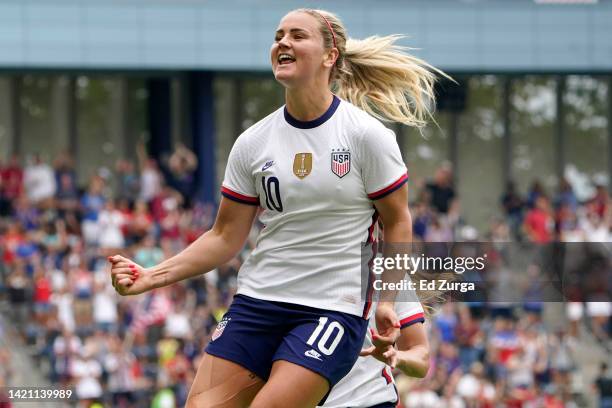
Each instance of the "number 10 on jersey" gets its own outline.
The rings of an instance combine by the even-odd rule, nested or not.
[[[269,210],[274,211],[283,212],[283,207],[280,192],[279,180],[276,177],[273,176],[269,177],[262,177],[261,182],[262,182],[262,186],[265,196],[266,205]]]

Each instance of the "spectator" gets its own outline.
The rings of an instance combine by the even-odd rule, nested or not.
[[[452,343],[455,341],[455,331],[458,321],[454,309],[454,304],[450,302],[444,304],[439,312],[436,317],[436,327],[438,331],[440,340],[443,342]]]
[[[145,268],[148,268],[155,265],[159,263],[163,260],[164,256],[163,252],[160,247],[155,246],[155,240],[153,236],[149,235],[143,240],[142,244],[136,250],[134,259],[137,263]]]
[[[609,242],[610,234],[610,223],[611,215],[609,211],[602,216],[599,215],[599,213],[592,202],[587,210],[579,215],[578,226],[584,235],[584,239],[589,242]]]
[[[567,179],[563,178],[560,183],[559,190],[554,203],[556,208],[560,208],[562,206],[567,206],[572,213],[575,213],[578,207],[578,200],[575,194],[571,185]]]
[[[520,227],[522,223],[524,200],[518,193],[514,182],[510,181],[507,185],[506,190],[503,195],[501,201],[506,217],[509,226],[515,238],[518,238],[520,234]]]
[[[51,284],[48,274],[44,269],[39,268],[35,271],[34,278],[34,295],[33,293],[35,317],[39,324],[44,325],[50,314],[51,310],[51,297],[52,293]]]
[[[428,226],[431,222],[432,217],[429,208],[426,203],[422,201],[418,201],[414,206],[411,211],[413,222],[413,237],[421,240],[425,240],[426,235]]]
[[[109,284],[105,273],[98,273],[94,285],[93,308],[93,318],[97,328],[109,333],[116,333],[118,328],[118,309],[117,300],[113,287]]]
[[[68,184],[71,186],[77,186],[77,177],[76,172],[74,168],[74,161],[72,157],[69,152],[65,151],[58,155],[58,157],[54,161],[54,170],[56,183],[59,187],[62,178],[69,180]]]
[[[511,358],[520,348],[520,342],[513,322],[509,319],[498,317],[495,321],[494,329],[489,341],[489,348],[487,355],[489,362],[494,370],[497,378],[507,379],[508,373],[508,363]]]
[[[568,389],[570,384],[570,376],[576,367],[576,361],[575,357],[576,351],[576,344],[575,339],[567,335],[563,328],[557,331],[557,336],[550,336],[549,340],[550,356],[550,366],[554,381],[556,385],[561,387],[564,389]]]
[[[123,346],[119,337],[115,336],[111,336],[109,340],[109,353],[104,357],[103,366],[108,375],[107,381],[108,389],[112,397],[112,406],[118,407],[127,406],[135,402],[135,398],[134,394],[136,379],[135,372],[140,371],[138,362],[133,354]]]
[[[70,366],[70,374],[75,382],[75,389],[77,398],[83,402],[84,406],[88,406],[94,402],[101,399],[103,392],[101,383],[102,367],[100,363],[93,357],[91,348],[87,347],[82,347],[80,353],[77,353]]]
[[[459,310],[459,319],[454,330],[454,334],[459,350],[459,357],[462,368],[466,373],[474,363],[478,361],[484,353],[483,334],[481,330],[479,322],[473,319],[469,308],[462,306]]]
[[[151,211],[155,221],[160,224],[171,211],[179,210],[182,206],[183,200],[181,196],[177,191],[166,185],[164,185],[160,191],[155,195],[151,201]]]
[[[589,318],[589,323],[592,331],[596,338],[603,342],[608,341],[610,337],[612,309],[612,304],[610,301],[610,294],[603,292],[589,299],[586,303],[586,311]]]
[[[23,195],[14,201],[13,206],[15,215],[15,219],[27,232],[37,230],[40,225],[40,216],[42,212],[36,207],[30,203],[25,195]]]
[[[21,196],[23,189],[23,171],[20,165],[18,155],[12,155],[5,166],[0,166],[0,217],[12,214],[12,204],[17,198]]]
[[[436,408],[440,407],[440,397],[425,384],[424,383],[410,390],[407,394],[403,396],[401,400],[402,400],[406,408]]]
[[[59,288],[59,290],[52,295],[51,300],[57,311],[58,319],[62,327],[71,332],[75,330],[76,325],[73,307],[74,302],[74,298],[67,283]]]
[[[495,402],[496,390],[492,383],[486,379],[484,375],[485,373],[484,366],[479,362],[473,362],[468,373],[464,374],[460,379],[457,385],[457,394],[464,399],[468,407],[493,407]]]
[[[36,205],[46,208],[50,208],[56,192],[56,179],[52,168],[42,160],[39,154],[35,154],[31,161],[26,167],[24,173],[24,187],[29,201]]]
[[[598,184],[595,187],[596,191],[594,196],[589,200],[589,204],[593,209],[599,217],[604,217],[608,211],[610,199],[609,195],[605,186]]]
[[[184,302],[182,302],[170,312],[166,318],[164,330],[165,334],[170,338],[187,340],[191,338],[193,334],[192,332],[190,320],[190,314]]]
[[[135,207],[129,222],[127,229],[130,241],[135,242],[139,241],[150,233],[153,233],[153,229],[155,220],[149,210],[146,202],[140,200],[136,202]]]
[[[30,280],[26,274],[24,261],[18,259],[14,264],[14,268],[7,278],[9,300],[14,320],[19,326],[27,322],[28,306],[28,302],[29,298],[27,289],[30,285]]]
[[[77,210],[78,210],[79,200],[78,190],[73,177],[66,173],[60,173],[58,181],[58,188],[56,193],[57,207],[60,212],[60,217],[65,218],[69,213],[72,217]]]
[[[87,268],[85,260],[81,260],[81,266],[74,268],[72,268],[69,274],[72,285],[72,290],[74,298],[74,314],[77,327],[84,329],[88,327],[92,322],[92,306],[93,288],[94,282],[92,273]]]
[[[125,245],[125,241],[122,230],[125,220],[124,216],[119,210],[115,208],[115,203],[113,199],[110,199],[106,201],[104,209],[100,211],[98,218],[98,224],[97,228],[99,236],[98,241],[100,248],[104,251],[104,255],[110,255],[119,252]]]
[[[425,236],[425,241],[430,242],[453,242],[453,231],[446,222],[446,220],[437,215],[433,215],[431,219],[431,224],[428,226],[426,235]]]
[[[64,328],[61,335],[55,338],[53,343],[54,367],[54,376],[64,387],[70,382],[72,375],[71,369],[72,363],[77,355],[80,353],[83,346],[81,341],[69,328]]]
[[[594,383],[594,388],[597,392],[599,400],[599,408],[612,408],[612,378],[609,374],[608,369],[608,364],[603,361],[600,366],[598,375]]]
[[[446,214],[450,207],[451,202],[456,196],[453,186],[452,173],[450,166],[446,165],[436,170],[434,180],[426,185],[426,190],[428,191],[430,199],[430,203],[440,214]]]
[[[528,212],[525,219],[524,226],[526,235],[531,242],[542,244],[550,242],[553,238],[552,234],[553,230],[553,221],[550,212],[550,207],[548,199],[544,195],[539,195],[536,199],[533,207]]]
[[[181,194],[184,199],[187,208],[191,208],[191,198],[195,192],[195,172],[198,165],[198,161],[196,156],[194,153],[181,143],[179,143],[170,157],[168,162],[168,166],[170,175],[170,185]]]
[[[535,207],[537,199],[542,196],[546,196],[546,193],[542,184],[539,180],[535,179],[532,184],[527,195],[526,204],[529,209],[531,209]]]
[[[125,159],[121,159],[117,161],[115,168],[117,175],[117,180],[116,195],[119,200],[126,200],[132,204],[137,200],[140,190],[140,180],[138,175],[135,170],[134,164],[129,160]]]
[[[585,236],[584,232],[579,225],[577,214],[571,210],[570,206],[563,203],[557,211],[555,223],[555,227],[557,234],[557,240],[565,242],[581,242],[585,240]]]
[[[142,142],[137,145],[137,151],[140,168],[140,194],[139,199],[149,203],[161,190],[162,178],[156,161],[148,156],[146,152],[146,148]]]
[[[85,243],[96,246],[97,245],[100,231],[99,230],[98,217],[100,212],[104,207],[106,199],[103,195],[104,181],[100,176],[93,176],[90,182],[88,190],[81,199],[82,215],[82,232]]]

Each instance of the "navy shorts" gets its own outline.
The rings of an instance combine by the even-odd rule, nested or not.
[[[208,354],[232,361],[248,369],[265,381],[269,378],[273,362],[277,360],[284,360],[304,367],[319,374],[328,380],[331,388],[350,371],[357,359],[362,348],[368,322],[361,317],[345,313],[314,308],[288,303],[261,300],[243,295],[236,295],[229,309],[214,332],[212,338],[205,350]]]

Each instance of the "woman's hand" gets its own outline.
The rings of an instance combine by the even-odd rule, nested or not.
[[[384,346],[378,347],[374,346],[364,349],[360,352],[360,356],[371,356],[395,369],[397,362],[398,354],[396,348],[391,345],[389,346]],[[376,333],[370,328],[370,332],[373,340],[378,337]]]
[[[376,325],[378,333],[374,333],[372,336],[372,341],[375,346],[379,348],[383,348],[386,346],[393,346],[400,335],[400,324],[394,309],[393,303],[385,302],[379,302],[376,310],[375,317]]]
[[[113,286],[118,294],[123,296],[136,295],[147,291],[153,289],[150,277],[145,268],[135,263],[129,259],[119,255],[109,256],[108,260],[111,265],[111,278]]]

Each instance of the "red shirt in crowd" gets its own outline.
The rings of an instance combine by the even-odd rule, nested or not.
[[[40,277],[35,281],[34,294],[34,299],[36,303],[49,303],[52,293],[51,285],[49,281],[46,277]]]
[[[0,192],[1,192],[3,196],[9,199],[16,199],[21,195],[23,186],[23,170],[18,166],[13,165],[9,165],[0,169],[1,188]]]
[[[547,212],[541,209],[535,208],[528,212],[525,220],[525,224],[528,228],[531,240],[537,243],[547,243],[552,239],[551,232],[551,217]]]

